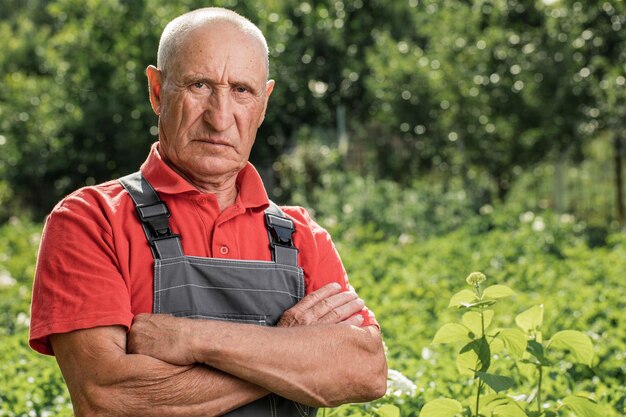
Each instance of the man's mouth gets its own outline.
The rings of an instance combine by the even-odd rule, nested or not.
[[[228,141],[224,139],[218,138],[200,138],[193,140],[203,143],[211,145],[233,147],[233,145]]]

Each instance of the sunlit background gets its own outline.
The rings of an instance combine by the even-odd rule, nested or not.
[[[156,117],[149,106],[144,68],[156,62],[157,41],[166,22],[183,12],[208,5],[230,7],[251,19],[266,35],[270,49],[270,75],[277,83],[252,156],[273,201],[306,206],[318,221],[332,232],[354,284],[378,316],[386,335],[393,378],[402,386],[374,405],[339,409],[335,415],[387,415],[392,404],[404,416],[417,415],[424,401],[443,395],[463,395],[470,383],[443,365],[446,351],[428,347],[437,326],[455,315],[445,309],[449,296],[464,285],[463,277],[474,269],[484,270],[493,282],[506,282],[519,291],[514,306],[546,303],[548,333],[562,327],[586,331],[596,344],[597,368],[562,365],[549,389],[591,393],[611,416],[625,410],[626,338],[623,324],[625,263],[623,158],[626,135],[626,4],[620,0],[326,0],[312,1],[0,0],[0,271],[0,416],[69,414],[68,398],[53,361],[31,354],[26,345],[31,284],[39,235],[45,216],[60,199],[80,186],[91,185],[135,171],[146,157],[151,143],[157,140]],[[546,397],[546,410],[563,397]],[[534,399],[531,388],[525,390],[529,404]],[[522,375],[519,387],[529,385]]]

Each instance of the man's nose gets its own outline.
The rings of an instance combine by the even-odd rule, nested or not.
[[[230,94],[225,91],[219,91],[212,95],[206,108],[204,111],[204,120],[211,125],[214,130],[219,132],[227,130],[234,122],[234,117]]]

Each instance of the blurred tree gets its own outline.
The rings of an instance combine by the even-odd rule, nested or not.
[[[623,169],[622,165],[623,145],[626,138],[626,65],[626,4],[622,1],[595,0],[583,1],[563,0],[562,5],[563,24],[576,29],[570,41],[575,49],[574,53],[580,62],[579,70],[574,76],[579,83],[584,83],[592,98],[586,104],[584,110],[585,122],[580,128],[586,136],[592,137],[603,131],[609,131],[613,137],[616,218],[620,225],[624,222]]]
[[[15,7],[11,19],[2,21],[4,31],[12,42],[0,60],[0,67],[5,75],[3,93],[0,99],[1,129],[6,142],[0,164],[3,176],[16,189],[15,198],[38,215],[48,211],[56,200],[78,186],[107,180],[111,175],[128,171],[129,161],[135,162],[140,155],[144,155],[151,140],[149,132],[154,120],[148,111],[146,89],[142,78],[143,64],[154,49],[145,46],[155,41],[141,3],[124,4],[116,1],[97,1],[81,2],[61,0],[46,2],[28,1]]]
[[[621,192],[621,160],[626,118],[624,62],[625,7],[622,1],[449,0],[363,1],[322,0],[308,1],[264,0],[258,3],[222,0],[211,4],[230,7],[256,22],[267,36],[271,54],[270,75],[278,82],[251,158],[262,168],[298,141],[319,140],[326,144],[336,140],[337,117],[345,108],[351,137],[346,166],[407,185],[426,173],[446,182],[461,177],[477,208],[490,200],[491,190],[502,200],[519,174],[543,160],[581,159],[584,142],[603,129],[614,133],[617,191]],[[156,48],[161,30],[170,19],[186,11],[207,5],[203,1],[109,0],[0,0],[0,35],[6,44],[0,51],[0,218],[22,208],[31,209],[38,218],[48,211],[56,200],[79,186],[102,181],[135,170],[156,138],[156,118],[149,107],[144,72],[145,66],[156,61]]]
[[[412,31],[412,17],[406,13],[406,5],[401,2],[388,2],[381,0],[360,1],[320,0],[297,2],[285,1],[280,12],[282,19],[275,17],[283,38],[274,37],[273,54],[275,58],[274,75],[279,81],[273,99],[273,108],[279,110],[270,115],[269,124],[281,137],[280,141],[289,141],[303,125],[320,126],[325,129],[333,129],[336,123],[337,109],[342,106],[347,109],[348,119],[352,121],[351,129],[356,129],[368,120],[373,103],[378,100],[369,90],[365,81],[372,70],[365,58],[369,49],[375,43],[375,33],[382,30],[400,36],[407,31]]]
[[[375,116],[401,139],[394,158],[404,149],[399,158],[399,176],[404,172],[419,173],[419,167],[463,175],[469,187],[479,171],[486,171],[495,183],[500,199],[504,199],[514,178],[524,169],[548,157],[568,153],[580,153],[583,136],[577,128],[580,124],[583,105],[588,99],[575,76],[581,65],[562,39],[562,32],[551,28],[555,25],[550,10],[540,3],[532,1],[502,0],[473,2],[424,0],[416,4],[414,27],[426,41],[421,45],[383,34],[376,48],[371,51],[369,63],[375,68],[370,87],[383,102]]]

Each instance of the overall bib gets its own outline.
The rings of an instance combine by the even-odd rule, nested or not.
[[[154,257],[154,290],[153,313],[165,313],[180,317],[222,320],[266,326],[275,326],[285,310],[289,309],[304,297],[305,287],[303,270],[297,264],[298,249],[293,246],[292,239],[294,225],[273,202],[265,212],[265,216],[269,239],[269,248],[272,253],[272,261],[256,261],[207,258],[183,255],[180,236],[171,232],[168,219],[170,214],[165,204],[140,172],[119,179],[133,200]],[[316,409],[273,394],[271,394],[224,415],[244,417],[313,417],[318,413]]]

